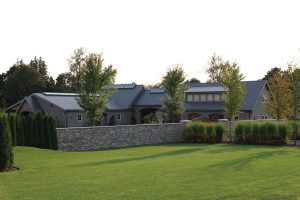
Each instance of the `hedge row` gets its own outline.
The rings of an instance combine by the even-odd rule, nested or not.
[[[281,145],[286,144],[286,142],[288,134],[288,125],[286,124],[281,124],[269,122],[265,122],[255,123],[247,122],[245,123],[241,122],[236,125],[235,130],[235,135],[234,142],[238,144],[254,144],[275,145]]]
[[[10,127],[12,131],[12,141],[14,145],[21,146],[27,146],[52,149],[57,149],[57,139],[56,126],[56,122],[53,117],[50,116],[43,113],[39,113],[35,114],[26,116],[10,115],[9,116]]]
[[[184,130],[184,141],[190,143],[218,143],[222,142],[224,133],[224,129],[223,125],[219,124],[208,124],[196,122],[192,122],[185,125]]]
[[[9,121],[6,114],[0,113],[0,171],[2,171],[5,169],[12,167],[14,160],[14,156],[12,151],[13,149],[12,141],[12,137],[10,127]]]

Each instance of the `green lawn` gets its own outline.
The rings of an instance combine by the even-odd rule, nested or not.
[[[173,144],[169,145],[149,146],[112,150],[88,152],[63,152],[23,147],[15,147],[15,165],[21,169],[20,171],[0,174],[0,200],[13,199],[47,199],[51,200],[58,199],[101,199],[105,200],[114,199],[173,199],[276,199],[300,199],[300,148],[235,145],[224,145]]]

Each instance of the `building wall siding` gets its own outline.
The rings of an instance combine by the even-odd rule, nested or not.
[[[66,127],[66,113],[60,108],[39,98],[36,98],[36,99],[43,110],[46,113],[50,115],[56,119],[58,127]]]
[[[267,103],[265,103],[261,102],[261,96],[260,96],[255,107],[253,111],[253,113],[251,117],[251,119],[257,119],[258,114],[261,118],[262,115],[267,115],[269,119],[271,117],[266,111]],[[268,91],[266,87],[265,86],[264,90],[263,90],[261,95],[267,95],[268,97]]]

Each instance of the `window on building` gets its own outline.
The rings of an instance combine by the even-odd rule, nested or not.
[[[237,115],[235,115],[234,118],[235,121],[239,120],[239,116]]]
[[[82,115],[80,113],[78,116],[77,114],[77,119],[78,121],[82,121]]]
[[[263,115],[262,114],[261,119],[265,120],[269,118],[268,117],[267,115]]]
[[[117,116],[117,120],[119,120],[120,122],[121,118],[121,113],[118,113]]]
[[[201,94],[200,97],[200,101],[204,102],[205,100],[206,102],[206,95],[205,94]]]
[[[207,101],[213,101],[213,94],[207,94]]]
[[[188,102],[192,102],[193,100],[193,95],[187,95],[187,100]]]
[[[193,101],[198,102],[199,102],[199,95],[197,94],[195,95],[194,96]]]
[[[261,102],[263,103],[267,103],[267,95],[262,95],[261,98]]]
[[[257,115],[256,118],[258,120],[260,120],[260,115]]]
[[[214,94],[214,101],[220,101],[221,99],[221,98],[220,94]]]

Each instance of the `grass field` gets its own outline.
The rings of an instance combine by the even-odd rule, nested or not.
[[[19,167],[20,171],[5,173],[0,173],[0,200],[15,199],[47,199],[51,200],[58,199],[101,199],[105,200],[116,199],[203,199],[300,199],[300,148],[235,145],[227,145],[173,144],[169,145],[149,146],[121,149],[89,152],[63,152],[23,147],[15,147],[15,166]]]

